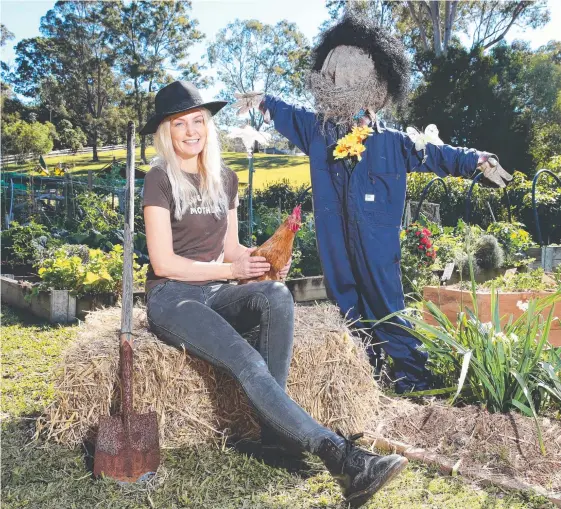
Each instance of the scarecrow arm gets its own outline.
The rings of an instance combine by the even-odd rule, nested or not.
[[[260,111],[264,114],[268,111],[271,119],[274,123],[275,129],[292,143],[297,146],[307,155],[309,155],[309,149],[315,127],[317,121],[316,114],[304,108],[290,105],[279,99],[273,96],[265,95],[259,107]]]

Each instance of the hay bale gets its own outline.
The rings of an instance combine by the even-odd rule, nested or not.
[[[154,410],[158,413],[161,444],[166,448],[212,441],[231,435],[242,437],[258,437],[259,424],[245,396],[229,376],[212,368],[209,364],[163,343],[147,330],[145,309],[134,308],[135,349],[134,356],[135,409],[139,412]],[[335,306],[328,304],[311,306],[297,306],[294,352],[288,383],[288,394],[321,423],[348,433],[362,430],[376,417],[379,393],[365,352],[360,342],[353,337]],[[65,352],[56,384],[56,397],[39,422],[39,428],[56,441],[73,447],[94,437],[99,417],[118,411],[120,395],[117,379],[118,361],[118,340],[121,308],[112,307],[91,313],[80,327],[77,339]]]

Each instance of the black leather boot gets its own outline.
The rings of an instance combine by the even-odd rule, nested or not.
[[[362,434],[353,435],[347,439],[338,432],[339,436],[330,437],[323,439],[316,453],[324,462],[327,468],[341,486],[344,497],[352,508],[360,507],[370,499],[375,493],[404,469],[408,462],[407,458],[395,454],[384,456],[374,454],[358,447],[354,443]]]

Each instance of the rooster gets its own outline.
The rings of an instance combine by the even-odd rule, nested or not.
[[[251,254],[251,256],[263,256],[271,266],[269,271],[265,274],[255,278],[239,280],[238,284],[244,284],[249,282],[271,280],[280,280],[279,272],[288,262],[291,256],[295,236],[301,225],[301,205],[298,205],[269,239]]]

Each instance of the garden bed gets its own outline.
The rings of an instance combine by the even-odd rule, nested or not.
[[[441,467],[449,465],[457,472],[472,478],[514,486],[517,482],[521,488],[528,485],[538,486],[547,491],[551,501],[561,505],[561,421],[543,416],[540,420],[547,455],[541,455],[534,420],[516,413],[490,413],[483,408],[469,405],[462,408],[454,408],[444,403],[432,403],[428,405],[419,405],[404,401],[397,402],[387,397],[386,407],[382,398],[382,419],[378,421],[374,432],[366,434],[368,438],[376,438],[385,449],[389,444],[381,437],[389,438],[423,450],[423,457],[441,460],[429,461]]]
[[[431,301],[441,309],[452,322],[456,322],[458,313],[465,307],[472,309],[472,301],[471,290],[462,290],[457,288],[447,287],[426,286],[423,290],[423,297],[425,301]],[[516,319],[523,314],[524,305],[530,300],[552,296],[555,292],[538,291],[534,292],[525,291],[525,292],[498,292],[500,316],[503,323],[506,323],[511,315]],[[479,313],[480,322],[491,322],[491,291],[484,289],[477,289],[477,302]],[[554,346],[561,346],[561,320],[554,320],[549,335],[549,343]],[[424,318],[429,324],[435,325],[437,320],[428,312]],[[561,317],[561,303],[557,302],[554,309],[554,316]],[[544,318],[549,314],[550,307],[543,312]]]
[[[119,296],[112,293],[107,293],[75,297],[70,291],[60,290],[42,291],[35,295],[32,293],[33,285],[28,281],[1,276],[1,298],[2,302],[11,306],[29,311],[36,316],[46,319],[51,323],[71,323],[77,320],[84,320],[87,314],[103,307],[116,305]],[[285,282],[296,302],[308,302],[319,301],[327,299],[323,276],[293,279]],[[143,291],[135,291],[134,299],[144,301],[145,295]]]

